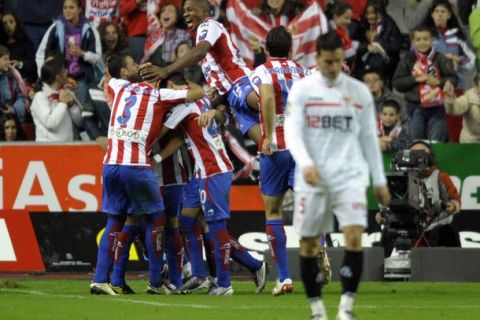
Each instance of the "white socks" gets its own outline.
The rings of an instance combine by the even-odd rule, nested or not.
[[[353,310],[354,294],[347,292],[343,294],[342,293],[339,305],[339,311],[346,311],[350,312]]]
[[[326,312],[325,307],[323,302],[320,298],[316,297],[314,298],[310,298],[308,299],[310,306],[312,315],[318,315],[327,317],[326,316]]]

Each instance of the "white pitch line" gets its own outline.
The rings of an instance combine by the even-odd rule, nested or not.
[[[111,299],[102,301],[129,303],[164,307],[193,308],[196,309],[235,309],[239,310],[244,309],[273,309],[271,308],[280,309],[307,309],[307,303],[303,306],[265,306],[257,305],[239,306],[235,305],[219,306],[220,305],[191,304],[168,302],[158,302],[123,298],[115,297],[111,297]],[[62,298],[86,299],[89,297],[81,295],[59,294],[55,294],[34,290],[0,288],[0,292],[19,293],[41,296],[50,296]],[[354,308],[359,309],[410,309],[425,310],[434,309],[438,310],[440,306],[390,305],[368,305],[356,304]],[[480,309],[480,304],[478,305],[442,305],[441,309]],[[337,305],[327,305],[328,308],[335,308],[338,306]]]

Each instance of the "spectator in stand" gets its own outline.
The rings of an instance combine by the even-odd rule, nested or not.
[[[102,47],[102,60],[104,61],[106,58],[114,53],[120,53],[126,51],[128,48],[127,40],[124,34],[119,27],[120,26],[112,22],[108,21],[100,24],[98,30]]]
[[[432,32],[429,27],[421,26],[415,29],[412,34],[412,45],[414,49],[405,55],[400,61],[393,78],[393,85],[399,91],[405,93],[405,97],[407,101],[407,114],[410,120],[410,132],[413,139],[428,139],[443,142],[448,142],[448,135],[442,88],[448,79],[453,85],[457,85],[457,76],[452,63],[445,55],[438,53],[432,48],[433,40]]]
[[[180,9],[173,4],[167,2],[167,3],[160,8],[158,19],[159,19],[161,31],[164,35],[163,41],[159,44],[157,44],[157,48],[149,58],[152,63],[156,65],[161,65],[165,63],[171,63],[175,58],[175,50],[179,44],[184,43],[191,44],[192,40],[191,35],[185,29],[186,26],[181,13]]]
[[[360,75],[366,70],[375,69],[380,70],[383,74],[387,74],[387,71],[398,64],[399,54],[401,48],[402,38],[401,32],[395,22],[386,12],[385,6],[381,0],[369,0],[366,7],[360,27],[359,36],[360,44],[357,53],[359,58],[358,63],[357,74]]]
[[[32,115],[36,128],[36,141],[45,142],[69,142],[74,140],[74,124],[80,126],[82,120],[81,109],[74,101],[73,95],[66,87],[68,80],[68,71],[65,67],[62,57],[49,57],[41,69],[40,79],[37,83],[37,89],[38,91],[33,100],[31,108]]]
[[[20,141],[24,140],[24,135],[17,116],[13,113],[5,113],[0,118],[0,141],[12,142],[13,141]]]
[[[254,13],[258,13],[259,18],[267,23],[272,27],[281,26],[287,27],[288,23],[298,15],[306,7],[297,1],[289,0],[262,0],[260,6],[253,10]],[[259,38],[253,37],[248,40],[254,51],[254,68],[266,62],[267,58]]]
[[[25,30],[32,42],[35,50],[37,50],[44,35],[52,23],[52,18],[56,17],[62,13],[63,4],[63,0],[51,0],[47,1],[35,0],[23,0],[21,1],[16,1],[15,12],[19,20],[23,22]]]
[[[376,109],[377,116],[379,114],[383,105],[385,101],[390,100],[395,100],[399,104],[400,108],[400,114],[402,119],[406,119],[405,108],[405,101],[402,96],[391,91],[389,87],[385,85],[385,82],[383,73],[375,69],[371,69],[366,71],[363,75],[363,81],[368,87],[373,95]]]
[[[446,97],[445,102],[446,113],[457,116],[463,115],[463,126],[460,135],[460,143],[480,143],[480,74],[476,73],[474,80],[474,87],[466,91],[466,93],[456,99],[454,88],[448,81],[444,88]]]
[[[355,61],[355,56],[359,45],[358,41],[352,41],[348,28],[351,23],[352,15],[352,7],[350,4],[343,2],[330,2],[327,6],[326,14],[330,22],[331,29],[337,33],[341,39],[344,47],[346,62],[351,71],[355,69],[354,63]]]
[[[433,0],[411,0],[405,3],[405,8],[403,9],[403,13],[405,24],[407,28],[411,33],[416,27],[420,26],[425,19],[428,15],[429,11],[430,11]]]
[[[36,60],[39,76],[46,57],[53,52],[57,53],[64,57],[64,61],[68,72],[69,77],[74,79],[76,83],[75,93],[81,105],[92,104],[88,91],[88,88],[96,84],[95,68],[96,63],[101,63],[101,47],[100,38],[97,32],[90,24],[86,18],[82,13],[82,8],[80,0],[64,0],[63,14],[58,17],[47,31],[36,54]]]
[[[469,21],[468,25],[469,29],[470,37],[472,41],[472,44],[476,52],[476,61],[477,71],[480,70],[480,7],[472,11],[472,12],[469,17]]]
[[[193,65],[183,69],[183,75],[186,80],[193,82],[200,85],[204,85],[206,81],[204,77],[200,65]],[[189,53],[192,47],[190,41],[186,41],[179,44],[176,48],[174,52],[174,60],[182,57]]]
[[[452,6],[448,0],[435,0],[431,7],[430,13],[425,20],[425,25],[431,27],[434,32],[434,37],[433,48],[435,51],[443,54],[452,61],[454,68],[457,72],[459,79],[457,86],[459,89],[464,90],[464,79],[466,73],[473,70],[475,66],[475,54],[467,43],[467,38],[462,29]]]
[[[33,44],[32,42],[26,33],[23,25],[13,13],[4,13],[2,17],[2,23],[0,29],[0,42],[4,44],[8,49],[10,53],[10,64],[14,67],[21,73],[22,77],[28,79],[29,83],[34,83],[37,77]]]
[[[388,100],[382,105],[377,125],[379,140],[379,144],[382,151],[389,151],[394,150],[394,151],[406,149],[410,145],[410,140],[406,129],[402,125],[400,115],[400,105],[394,100]]]
[[[12,69],[10,69],[10,55],[8,49],[4,46],[0,44],[0,103],[3,104],[3,113],[15,113],[21,122],[25,122],[26,112],[26,98],[20,87],[21,77],[16,77]]]
[[[296,1],[290,0],[263,0],[260,9],[259,18],[270,24],[274,27],[282,25],[282,26],[286,27],[289,22],[298,14],[304,9],[304,6],[300,4]]]
[[[120,14],[127,29],[128,41],[130,51],[136,63],[138,63],[142,60],[144,53],[144,49],[146,38],[148,21],[147,20],[147,0],[120,0]]]

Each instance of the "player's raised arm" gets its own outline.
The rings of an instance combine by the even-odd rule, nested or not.
[[[166,67],[159,67],[149,63],[144,64],[140,66],[140,74],[143,80],[148,81],[156,81],[168,78],[168,76],[174,73],[184,69],[192,65],[197,64],[203,59],[212,46],[206,41],[202,41],[191,49],[188,54],[176,59],[174,62]]]

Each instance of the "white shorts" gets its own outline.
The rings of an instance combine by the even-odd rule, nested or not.
[[[362,187],[349,187],[337,192],[295,192],[295,201],[294,218],[293,222],[295,230],[300,237],[316,237],[324,233],[333,231],[334,221],[332,213],[336,215],[339,225],[340,231],[346,226],[360,226],[367,227],[367,199],[366,188]]]

